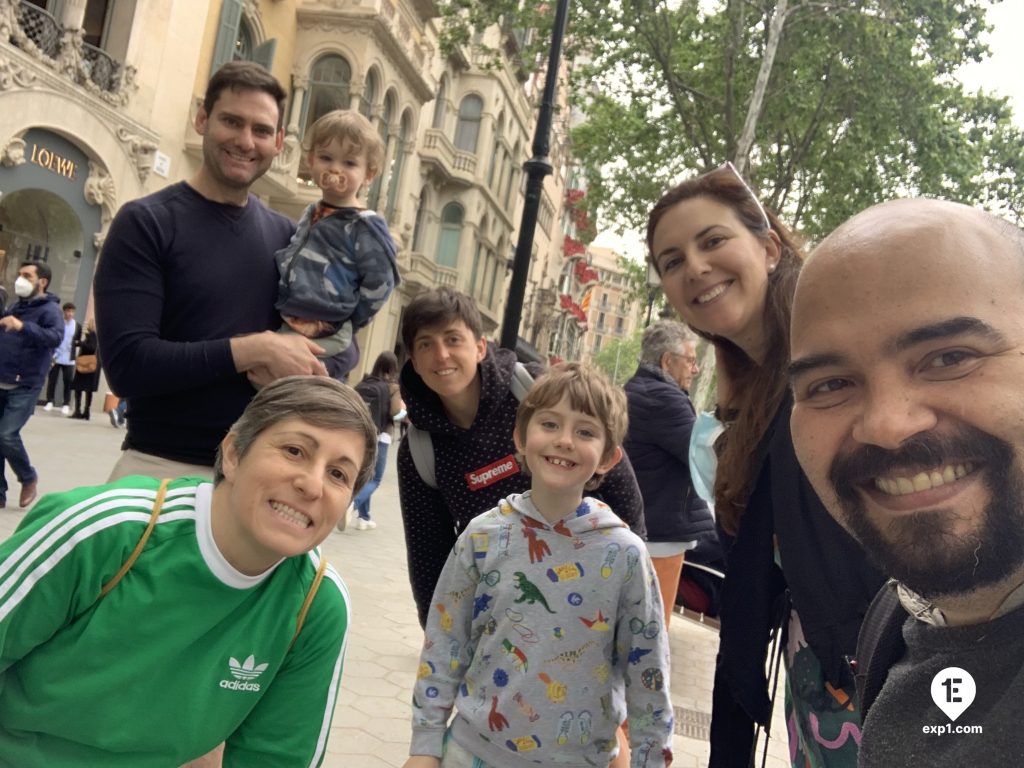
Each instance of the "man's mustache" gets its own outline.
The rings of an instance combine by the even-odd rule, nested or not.
[[[981,464],[1007,464],[1012,461],[1013,451],[1009,444],[974,427],[962,426],[956,432],[943,435],[932,433],[921,433],[910,437],[896,449],[886,449],[872,445],[863,445],[847,454],[836,456],[830,467],[829,480],[838,497],[845,500],[856,500],[858,486],[873,482],[877,477],[891,473],[910,474],[938,468],[948,464],[971,462]]]

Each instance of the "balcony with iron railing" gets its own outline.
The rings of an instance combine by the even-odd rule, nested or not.
[[[46,10],[25,0],[0,0],[0,44],[9,43],[40,63],[96,96],[111,104],[125,106],[134,87],[134,68],[123,64],[101,49],[84,42],[82,29],[65,28]]]

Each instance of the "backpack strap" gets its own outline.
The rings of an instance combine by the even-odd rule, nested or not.
[[[422,481],[431,488],[437,489],[435,459],[431,435],[428,431],[418,429],[414,424],[409,424],[405,439],[409,447],[410,453],[417,471]]]
[[[874,597],[865,615],[858,638],[856,652],[855,681],[860,703],[861,723],[865,720],[869,709],[885,684],[889,669],[902,658],[906,650],[901,629],[909,615],[899,600],[896,581],[890,579]]]
[[[123,578],[140,555],[154,528],[161,511],[170,479],[165,477],[161,483],[157,492],[148,524],[131,554],[118,571],[102,588],[98,599],[105,597]]]
[[[517,401],[521,403],[532,386],[535,381],[525,366],[520,362],[516,362],[513,371],[512,377],[510,383],[510,390],[515,397]]]
[[[306,617],[324,576],[328,564],[326,557],[321,557],[320,562],[313,580],[298,614],[295,632],[289,646],[289,652],[297,639],[302,629]]]

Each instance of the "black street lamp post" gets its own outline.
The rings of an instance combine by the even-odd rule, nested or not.
[[[523,164],[527,179],[523,211],[518,239],[514,257],[513,270],[502,325],[501,346],[512,350],[516,349],[527,280],[544,178],[554,170],[549,160],[550,137],[556,88],[559,74],[562,45],[568,18],[568,0],[558,0],[555,15],[544,90],[532,148],[534,156]]]

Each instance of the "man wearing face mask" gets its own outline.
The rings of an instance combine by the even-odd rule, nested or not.
[[[32,414],[50,366],[53,349],[60,344],[63,334],[63,320],[58,297],[45,292],[53,276],[49,266],[42,262],[26,261],[19,269],[14,289],[18,299],[0,318],[0,460],[0,508],[6,507],[7,485],[3,464],[9,463],[21,485],[19,507],[28,507],[36,497],[38,476],[31,464],[19,432]]]

